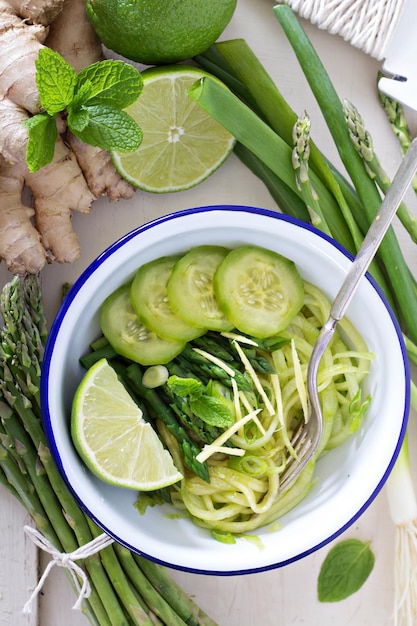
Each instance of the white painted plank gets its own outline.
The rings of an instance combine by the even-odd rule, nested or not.
[[[31,540],[27,538],[23,530],[24,525],[32,523],[25,510],[5,488],[0,485],[0,531],[1,535],[0,550],[0,626],[37,626],[37,602],[34,603],[32,612],[29,616],[22,613],[23,608],[36,585],[38,565],[37,550]]]

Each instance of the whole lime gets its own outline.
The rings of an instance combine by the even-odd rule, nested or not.
[[[86,8],[88,16],[103,44],[108,48],[128,59],[149,65],[173,63],[190,58],[202,52],[215,42],[230,21],[236,8],[237,0],[86,0]]]

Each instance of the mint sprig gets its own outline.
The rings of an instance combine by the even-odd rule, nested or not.
[[[172,393],[180,397],[188,397],[189,406],[192,413],[206,423],[212,426],[216,426],[225,428],[233,424],[234,418],[229,408],[223,400],[210,394],[209,384],[206,388],[201,381],[191,378],[183,378],[173,375],[168,378],[167,384]]]
[[[39,53],[36,63],[36,80],[43,112],[33,116],[24,122],[28,132],[28,141],[26,153],[26,161],[30,171],[35,172],[52,160],[57,136],[55,118],[58,114],[66,116],[68,128],[83,141],[106,150],[116,150],[122,152],[130,152],[138,148],[142,140],[142,131],[133,118],[123,110],[138,99],[143,88],[143,80],[139,71],[129,64],[122,61],[108,59],[93,64],[83,69],[77,74],[61,55],[49,48],[42,48]]]

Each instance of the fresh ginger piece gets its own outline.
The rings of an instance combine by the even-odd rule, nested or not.
[[[15,274],[38,273],[45,265],[47,258],[46,252],[42,244],[39,233],[31,222],[31,218],[34,213],[33,209],[22,204],[22,192],[24,185],[25,164],[15,165],[6,162],[0,155],[0,258],[4,259],[9,270]]]
[[[60,263],[71,263],[78,259],[81,251],[78,237],[71,224],[71,212],[67,207],[63,207],[52,202],[47,198],[35,198],[34,201],[36,229],[40,232],[42,244],[51,256],[51,260],[55,260]]]
[[[104,59],[103,51],[101,43],[86,13],[84,0],[67,0],[62,10],[53,22],[51,23],[45,44],[49,47],[57,52],[74,68],[77,73],[82,69],[87,66]]]
[[[61,204],[81,213],[88,213],[94,200],[94,196],[89,190],[83,175],[73,154],[59,136],[56,141],[54,157],[51,162],[36,172],[28,172],[25,177],[26,183],[36,197],[51,198],[56,205]]]
[[[46,26],[50,24],[57,16],[63,7],[65,0],[7,0],[8,3],[14,11],[14,13],[31,24],[40,24]]]
[[[72,210],[88,213],[95,197],[88,187],[86,180],[74,155],[64,143],[61,137],[57,139],[54,161],[35,173],[29,172],[26,163],[27,128],[22,124],[30,115],[38,112],[40,107],[38,90],[36,84],[36,61],[47,35],[47,29],[40,24],[29,24],[28,20],[44,22],[46,18],[35,19],[35,14],[23,20],[19,16],[37,7],[32,0],[20,3],[16,0],[9,4],[6,0],[0,0],[0,74],[2,78],[0,82],[0,153],[3,166],[9,168],[12,181],[11,164],[15,169],[16,176],[23,186],[22,177],[24,171],[24,182],[31,190],[33,197],[33,209],[24,206],[21,201],[21,187],[11,189],[1,180],[5,200],[1,201],[0,232],[3,240],[0,244],[0,257],[4,259],[13,273],[38,272],[46,261],[54,259],[60,262],[72,262],[80,255],[80,248],[77,236],[72,227],[71,220]],[[39,10],[54,6],[61,8],[62,0],[36,0]],[[71,22],[72,33],[78,29]],[[68,0],[68,6],[72,4],[74,0]],[[35,227],[31,222],[34,215]]]
[[[5,0],[0,0],[0,39],[1,43],[0,50],[0,98],[6,98],[31,113],[37,113],[40,109],[39,95],[36,84],[35,62],[47,33],[46,29],[40,25],[29,25],[12,12],[10,7]]]
[[[53,161],[36,172],[32,173],[27,171],[25,178],[26,185],[32,190],[35,215],[35,225],[41,236],[41,240],[44,247],[52,256],[56,260],[61,263],[72,262],[80,256],[80,249],[78,238],[72,227],[71,220],[72,210],[84,213],[88,213],[95,198],[89,189],[75,157],[59,137],[56,143]]]
[[[109,152],[82,142],[79,138],[75,137],[72,133],[67,132],[67,140],[71,148],[74,153],[88,183],[89,188],[96,198],[105,195],[113,202],[122,198],[127,199],[131,198],[135,193],[135,188],[119,175],[114,166]]]
[[[23,109],[6,98],[0,99],[0,153],[9,163],[17,163],[25,161],[26,149],[28,136],[27,131],[23,123],[28,117],[28,113]]]

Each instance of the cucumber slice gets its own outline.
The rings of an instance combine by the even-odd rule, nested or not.
[[[304,284],[296,266],[292,261],[275,252],[256,246],[244,246],[230,252],[218,268],[214,276],[214,290],[220,309],[239,331],[255,337],[262,338],[276,335],[285,329],[302,307],[304,300]]]
[[[162,338],[185,341],[189,341],[205,333],[206,329],[189,324],[173,312],[168,300],[167,291],[167,284],[175,264],[181,257],[177,256],[168,256],[159,258],[143,265],[137,271],[131,286],[131,303],[140,321],[147,327]]]
[[[210,245],[202,245],[194,248],[178,260],[173,269],[167,285],[168,300],[173,311],[188,323],[195,326],[217,331],[225,331],[232,330],[233,324],[224,316],[217,303],[213,287],[213,276],[219,265],[225,258],[229,252],[225,247]]]
[[[185,342],[162,339],[140,322],[131,304],[130,297],[131,283],[122,286],[107,297],[102,306],[100,316],[100,323],[102,332],[117,353],[143,365],[167,364],[185,348]]]

